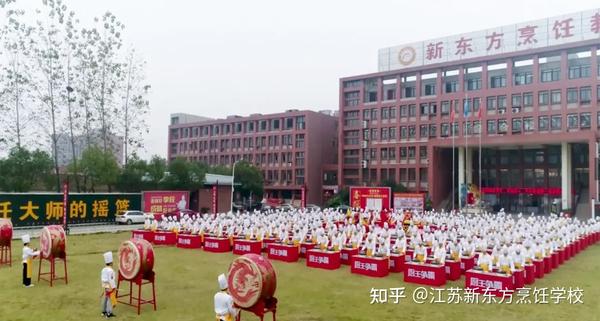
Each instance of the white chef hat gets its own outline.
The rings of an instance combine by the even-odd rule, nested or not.
[[[113,257],[112,252],[107,252],[103,254],[105,264],[109,264],[113,262]]]
[[[24,244],[26,244],[30,243],[30,235],[26,234],[21,237]]]
[[[218,282],[221,290],[226,290],[228,287],[226,275],[222,274],[218,276]]]

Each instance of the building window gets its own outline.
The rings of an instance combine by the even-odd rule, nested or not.
[[[578,120],[578,114],[568,114],[567,117],[567,121],[568,129],[576,129],[579,127]]]
[[[405,118],[403,117],[408,117],[408,106],[404,105],[400,106],[400,117]]]
[[[549,129],[549,117],[547,116],[539,116],[538,121],[538,126],[540,131],[548,131]]]
[[[429,127],[429,137],[433,137],[433,138],[437,137],[436,129],[436,125],[432,124]]]
[[[416,117],[416,105],[412,104],[413,105],[409,105],[409,117]]]
[[[552,90],[551,93],[551,104],[554,105],[561,104],[561,91],[559,90]]]
[[[425,84],[424,87],[424,96],[436,95],[436,86],[433,82],[433,84]]]
[[[393,119],[392,120],[396,119],[396,107],[389,107],[389,119]]]
[[[448,101],[442,101],[441,106],[441,114],[442,116],[446,116],[450,114],[450,102]]]
[[[583,104],[588,104],[590,103],[592,98],[591,95],[591,87],[587,86],[588,87],[581,87],[580,90],[580,103]]]
[[[578,99],[578,92],[577,88],[568,88],[567,91],[567,103],[577,103]]]
[[[562,119],[561,115],[552,115],[551,118],[551,130],[561,130],[562,126]]]
[[[499,119],[498,122],[498,133],[500,134],[504,134],[506,133],[508,128],[507,127],[507,120],[505,119]]]
[[[573,66],[569,67],[569,79],[588,78],[591,74],[591,70],[590,65],[582,65],[578,66]]]
[[[481,78],[477,77],[478,78],[470,78],[466,80],[466,87],[468,91],[479,90],[481,89]]]
[[[445,93],[450,93],[457,92],[458,90],[458,82],[456,81],[446,81],[445,84]]]
[[[401,128],[400,126],[400,135],[401,139],[406,139],[408,137],[408,133],[407,128],[406,126],[402,126]]]
[[[504,75],[496,75],[498,76],[494,76],[490,77],[490,87],[493,88],[501,88],[506,87],[506,76]]]
[[[522,98],[521,94],[513,94],[512,97],[511,105],[512,107],[512,111],[513,113],[517,113],[520,112],[522,104]]]
[[[486,102],[486,109],[489,111],[495,111],[497,108],[497,100],[495,96],[490,96],[492,97],[487,97]]]
[[[481,100],[481,98],[477,97],[472,99],[472,111],[473,113],[477,113],[479,111]]]
[[[394,89],[387,89],[386,92],[386,100],[395,100],[396,98],[396,90]]]
[[[414,168],[408,168],[408,181],[413,182],[416,180],[416,169]]]
[[[506,111],[507,104],[506,103],[506,96],[499,96],[497,97],[498,101],[497,103],[498,105],[498,112],[501,113],[505,113]]]
[[[512,132],[513,134],[517,133],[521,133],[522,129],[522,119],[520,118],[515,118],[513,119],[512,120]]]
[[[382,128],[381,131],[381,140],[388,140],[389,138],[389,129],[387,128]]]
[[[488,120],[487,123],[487,133],[490,134],[495,134],[497,133],[496,128],[496,120]]]
[[[408,147],[408,157],[409,159],[413,159],[415,158],[416,150],[415,146],[412,146]]]
[[[394,127],[390,127],[389,130],[389,138],[393,140],[397,139],[396,138],[396,128]]]
[[[600,102],[600,85],[598,86],[597,87],[597,102]],[[600,66],[599,69],[600,71]]]
[[[522,85],[531,84],[533,79],[532,74],[532,72],[518,72],[520,73],[515,73],[514,78],[514,85]]]
[[[441,126],[441,137],[448,137],[449,135],[449,131],[450,127],[448,123],[442,123]],[[599,114],[600,116],[600,113]]]
[[[524,132],[533,132],[534,130],[533,117],[525,117],[527,118],[523,118],[523,128]]]
[[[381,119],[383,120],[387,120],[389,117],[389,108],[387,107],[383,107],[381,111]]]
[[[416,95],[416,90],[414,86],[404,87],[404,98],[414,98]]]
[[[428,137],[428,125],[420,125],[420,136],[421,138],[425,138]]]
[[[552,69],[546,69],[541,71],[541,81],[543,82],[547,82],[558,81],[560,78],[560,68],[554,68]]]
[[[523,94],[523,106],[525,107],[529,107],[533,106],[533,94],[532,92],[528,92]]]
[[[429,113],[429,104],[427,103],[424,103],[420,104],[420,115],[423,116],[427,116]]]
[[[585,113],[581,113],[580,116],[580,128],[584,129],[588,129],[591,128],[591,113],[587,112]]]
[[[359,102],[359,92],[357,91],[350,91],[352,92],[344,93],[344,106],[348,107],[357,106],[358,106]]]
[[[400,158],[404,160],[405,159],[407,158],[407,148],[405,147],[400,147]]]
[[[408,137],[411,138],[415,138],[416,136],[416,128],[413,124],[413,126],[408,126]]]
[[[396,158],[396,149],[393,147],[392,147],[388,149],[388,154],[389,160],[394,160],[395,162]]]
[[[549,105],[549,92],[547,91],[540,91],[538,94],[538,104],[541,106],[545,106]]]
[[[427,159],[427,147],[425,146],[420,146],[419,149],[419,158],[423,160],[423,159]]]
[[[352,80],[350,81],[345,81],[344,84],[344,88],[350,88],[359,87],[361,85],[362,81],[360,80]]]
[[[305,117],[303,116],[297,116],[296,119],[296,129],[299,130],[305,129]]]

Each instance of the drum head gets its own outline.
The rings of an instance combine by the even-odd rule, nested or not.
[[[125,278],[129,280],[134,279],[138,274],[140,270],[141,263],[141,259],[140,254],[138,249],[134,243],[130,241],[124,241],[121,245],[119,249],[119,270],[121,274]]]
[[[52,240],[50,232],[48,228],[49,227],[44,227],[41,232],[40,237],[40,251],[43,258],[49,258],[51,253],[52,244]]]

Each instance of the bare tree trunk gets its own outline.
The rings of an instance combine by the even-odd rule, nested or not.
[[[70,79],[70,55],[67,62],[67,93],[68,113],[69,117],[70,137],[72,151],[73,173],[76,185],[77,192],[80,192],[79,178],[78,176],[77,159],[75,149],[75,140],[73,128],[73,122],[71,101],[70,92],[71,94]]]
[[[127,82],[127,86],[124,112],[125,110],[125,121],[124,125],[125,129],[124,146],[124,164],[127,165],[128,161],[128,147],[129,121],[128,117],[129,115],[128,111],[128,107],[131,85],[131,79],[133,64],[133,52],[130,57],[129,64],[128,78]]]
[[[20,79],[19,74],[17,70],[18,62],[18,56],[15,56],[15,60],[13,62],[13,72],[15,76],[15,83],[14,81],[15,89],[15,102],[16,124],[17,147],[20,149],[21,147],[21,134],[20,129],[21,125],[20,120],[20,100],[19,77]]]

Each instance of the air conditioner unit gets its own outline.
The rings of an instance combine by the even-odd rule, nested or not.
[[[368,161],[367,160],[363,160],[361,163],[361,166],[363,169],[367,168],[368,165]]]
[[[367,120],[363,120],[362,125],[363,123],[363,128],[368,128],[368,121]]]
[[[520,112],[520,108],[512,108],[512,113],[519,113]]]
[[[503,114],[507,111],[504,109],[499,109],[498,112],[499,114]]]
[[[367,143],[367,141],[362,141],[362,148],[367,148],[368,141]]]

